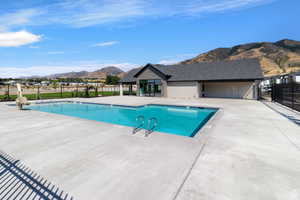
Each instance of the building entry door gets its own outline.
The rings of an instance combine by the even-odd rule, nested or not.
[[[159,80],[140,80],[140,96],[146,96],[150,97],[161,96],[161,81]]]

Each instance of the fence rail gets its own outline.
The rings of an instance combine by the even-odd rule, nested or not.
[[[79,86],[67,86],[61,85],[56,87],[48,86],[22,86],[22,90],[23,96],[27,97],[29,100],[52,99],[69,98],[80,97],[84,98],[104,96],[116,96],[120,94],[120,86],[93,86],[89,85],[83,86],[77,85]],[[17,97],[17,90],[16,86],[10,85],[2,85],[0,88],[0,101],[14,101]],[[123,91],[124,95],[134,95],[136,91],[130,91],[128,87],[123,87]]]
[[[288,81],[290,82],[277,84],[274,83],[272,86],[272,100],[286,106],[298,111],[300,111],[300,83],[297,83],[292,80]]]

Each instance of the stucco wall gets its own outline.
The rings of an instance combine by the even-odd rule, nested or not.
[[[231,98],[252,99],[257,99],[256,89],[256,85],[255,82],[249,82],[251,81],[247,82],[205,82],[204,85],[204,96],[207,97],[212,97]]]
[[[197,82],[168,82],[167,85],[167,97],[174,98],[198,98],[199,96],[199,83]]]

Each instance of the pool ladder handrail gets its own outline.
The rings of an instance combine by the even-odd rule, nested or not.
[[[147,129],[145,131],[145,137],[146,137],[152,133],[156,127],[158,123],[158,122],[157,118],[153,117],[149,119],[148,122]],[[154,121],[153,125],[150,129],[150,126],[152,121]]]
[[[144,127],[145,121],[145,117],[142,115],[140,115],[136,117],[136,122],[141,121],[141,122],[138,126],[134,128],[132,134],[136,134],[138,131],[142,130],[143,125]]]

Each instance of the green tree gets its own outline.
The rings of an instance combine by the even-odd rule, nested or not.
[[[55,89],[57,89],[59,86],[58,80],[53,80],[52,83],[52,87]]]
[[[106,78],[106,84],[111,85],[117,85],[119,82],[120,78],[117,76],[108,75]]]

